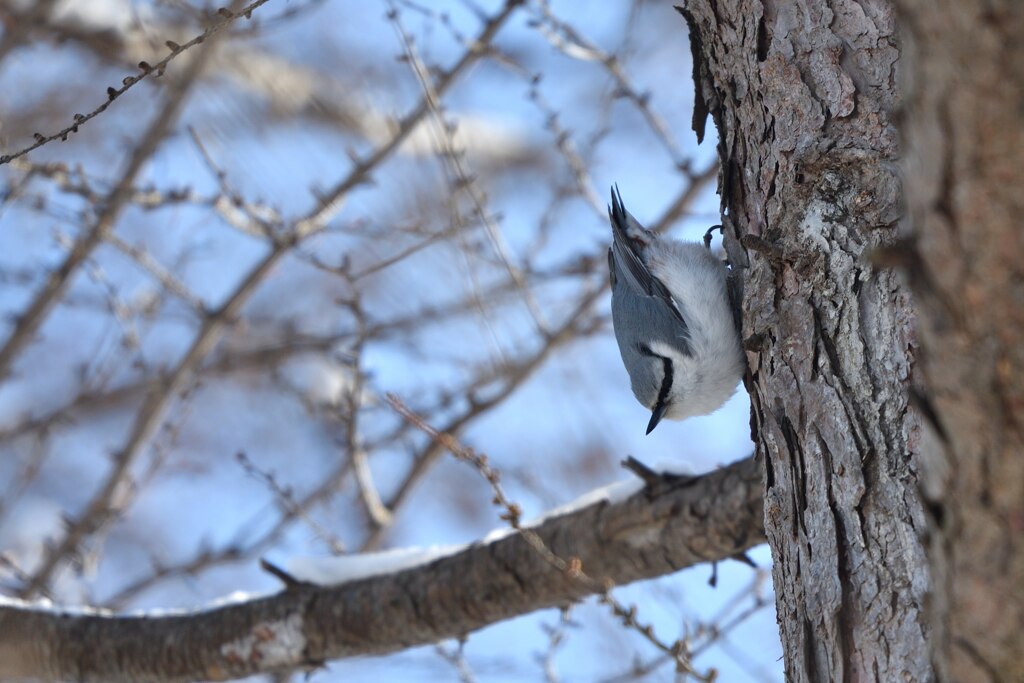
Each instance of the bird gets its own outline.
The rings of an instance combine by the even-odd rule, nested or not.
[[[613,239],[608,253],[612,298],[612,321],[618,347],[636,399],[652,413],[645,433],[650,434],[663,418],[678,420],[714,412],[732,396],[745,368],[740,336],[733,317],[727,286],[728,266],[703,245],[660,236],[644,228],[625,208],[617,186],[613,185],[608,210]]]

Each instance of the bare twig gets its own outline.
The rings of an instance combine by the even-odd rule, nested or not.
[[[393,4],[389,16],[402,43],[407,60],[423,91],[425,101],[433,117],[441,149],[441,156],[451,170],[457,181],[454,189],[463,191],[471,200],[475,214],[483,225],[494,250],[512,280],[520,291],[540,334],[546,334],[548,325],[543,314],[520,269],[513,263],[511,254],[497,222],[485,205],[485,200],[477,190],[474,180],[465,166],[463,150],[457,149],[452,136],[455,124],[447,122],[441,109],[440,96],[410,37],[403,27],[399,14]]]
[[[532,527],[526,527],[521,524],[521,508],[509,498],[500,482],[500,472],[490,465],[487,456],[461,444],[452,435],[435,430],[420,417],[411,411],[395,395],[389,395],[387,399],[392,408],[460,460],[471,464],[489,484],[494,494],[492,503],[504,510],[500,517],[520,534],[526,541],[544,560],[561,573],[582,585],[588,593],[597,593],[600,602],[609,606],[612,612],[626,626],[637,632],[658,649],[671,656],[676,663],[677,671],[686,673],[702,681],[711,682],[715,672],[699,673],[691,665],[691,657],[686,643],[682,638],[670,644],[663,641],[655,633],[652,625],[639,621],[637,606],[625,606],[612,596],[611,591],[615,582],[609,577],[594,578],[585,573],[582,560],[576,556],[563,557],[556,553]]]
[[[270,0],[256,0],[250,4],[235,11],[223,8],[218,12],[220,19],[200,34],[182,45],[167,40],[167,46],[170,50],[168,56],[153,65],[143,62],[138,65],[142,73],[136,76],[126,76],[123,80],[120,88],[110,87],[106,90],[107,100],[86,115],[76,114],[72,124],[55,133],[48,135],[36,134],[34,143],[16,152],[0,156],[0,165],[8,163],[54,140],[67,140],[68,136],[79,131],[79,127],[105,111],[115,100],[137,84],[152,75],[157,78],[162,75],[170,62],[183,53],[215,36],[239,17],[250,18],[254,10]],[[190,64],[182,80],[187,83],[193,81],[199,69]],[[172,111],[166,118],[173,119],[177,111]],[[205,59],[196,57],[196,61],[202,63]]]
[[[243,452],[238,452],[235,457],[246,473],[260,480],[269,488],[281,506],[290,513],[301,519],[316,533],[317,537],[324,541],[333,553],[340,554],[346,551],[345,545],[335,534],[318,523],[309,516],[306,510],[299,505],[291,488],[283,486],[278,480],[276,475],[260,468]]]
[[[346,422],[345,434],[348,456],[351,460],[353,472],[364,508],[372,524],[378,527],[390,525],[392,518],[391,511],[384,505],[373,479],[368,460],[368,454],[359,430],[360,416],[364,395],[365,387],[362,365],[363,348],[366,342],[366,318],[358,291],[353,287],[354,295],[347,303],[356,323],[355,340],[351,348],[354,360],[352,366],[352,379],[344,395],[348,411]]]
[[[544,37],[555,47],[571,58],[597,62],[603,66],[615,82],[618,90],[617,94],[625,97],[635,105],[678,168],[685,168],[688,164],[688,158],[683,155],[668,126],[652,109],[649,102],[650,94],[638,92],[632,84],[615,54],[605,52],[589,41],[566,21],[560,19],[553,13],[547,0],[542,0],[535,11],[539,19],[537,26]]]

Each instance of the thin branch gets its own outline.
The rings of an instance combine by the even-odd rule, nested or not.
[[[145,248],[133,245],[111,232],[107,234],[104,238],[109,244],[127,256],[156,280],[166,292],[172,294],[186,304],[192,312],[202,315],[206,312],[206,306],[202,299],[195,294],[168,269],[156,260]]]
[[[86,115],[76,114],[72,124],[57,132],[50,135],[35,134],[35,143],[14,153],[0,156],[0,165],[8,163],[54,140],[66,141],[69,135],[78,132],[80,126],[91,120],[106,110],[115,100],[137,84],[150,76],[161,77],[169,63],[183,53],[216,35],[238,18],[242,16],[250,18],[253,11],[270,0],[257,0],[235,12],[223,7],[217,12],[221,19],[200,34],[182,45],[169,41],[165,43],[171,51],[168,56],[153,65],[141,61],[139,67],[142,72],[139,76],[127,76],[123,79],[121,88],[108,87],[106,95],[108,99]],[[182,79],[189,83],[194,80],[194,76],[187,76]],[[196,61],[203,62],[205,58],[196,57]],[[186,73],[193,71],[194,67],[190,65]]]
[[[363,356],[366,339],[366,318],[358,288],[352,287],[353,294],[348,304],[356,324],[355,340],[350,350],[353,357],[351,381],[345,393],[344,399],[348,410],[345,429],[345,442],[361,501],[371,523],[377,526],[388,526],[392,519],[391,511],[383,504],[369,465],[369,456],[360,431],[360,413],[366,388],[363,365]]]
[[[561,556],[550,548],[534,529],[521,524],[521,507],[509,498],[500,482],[500,472],[491,466],[487,456],[463,445],[450,434],[438,432],[417,415],[409,410],[396,396],[388,395],[388,403],[407,420],[440,444],[456,458],[473,466],[491,487],[493,494],[492,503],[503,510],[501,518],[520,534],[539,555],[557,571],[581,584],[586,592],[597,593],[601,603],[609,606],[613,614],[620,619],[625,626],[637,632],[659,650],[673,658],[679,672],[689,674],[701,681],[708,683],[713,679],[714,673],[701,674],[693,668],[686,643],[681,639],[670,644],[666,643],[655,634],[652,625],[639,621],[637,607],[626,607],[612,595],[611,590],[615,584],[609,577],[596,577],[588,574],[579,556]],[[650,482],[646,484],[651,491],[662,482]]]
[[[427,104],[435,123],[438,134],[441,156],[457,180],[455,191],[461,190],[470,198],[475,214],[483,225],[494,250],[512,280],[521,292],[539,333],[547,335],[548,325],[538,303],[520,269],[513,263],[509,248],[498,223],[487,208],[484,199],[476,188],[475,179],[466,168],[463,160],[464,151],[456,147],[453,136],[454,125],[445,120],[439,94],[425,64],[421,60],[412,40],[402,24],[398,11],[393,8],[389,14],[403,47],[406,58],[424,94],[424,100]]]
[[[615,82],[618,89],[617,94],[625,97],[635,105],[655,135],[678,168],[684,168],[687,162],[669,128],[662,118],[656,114],[650,106],[650,93],[639,93],[630,81],[618,58],[615,54],[605,52],[589,41],[579,32],[567,22],[560,19],[553,13],[547,0],[540,0],[535,11],[539,18],[537,25],[539,31],[551,45],[571,58],[596,62],[602,65]]]
[[[268,487],[282,508],[305,522],[310,528],[330,549],[332,553],[340,555],[346,551],[345,545],[337,535],[317,522],[304,510],[300,508],[290,487],[286,487],[279,483],[275,474],[261,469],[243,452],[236,453],[236,459],[246,473],[258,479]]]

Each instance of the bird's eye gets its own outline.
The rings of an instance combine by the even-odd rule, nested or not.
[[[648,345],[644,344],[637,344],[637,350],[641,355],[649,357],[658,359],[664,361],[668,359],[660,355],[655,353]]]

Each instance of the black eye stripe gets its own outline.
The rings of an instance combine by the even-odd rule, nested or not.
[[[663,364],[663,380],[654,410],[657,411],[663,407],[667,402],[668,398],[673,382],[674,368],[671,360],[666,357],[661,357]]]
[[[668,357],[662,356],[654,352],[648,345],[642,344],[638,344],[637,349],[640,354],[649,357],[660,359],[663,364],[663,379],[654,409],[657,410],[666,404],[671,390],[674,378],[674,367],[672,362]]]

